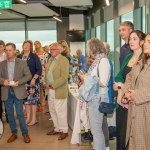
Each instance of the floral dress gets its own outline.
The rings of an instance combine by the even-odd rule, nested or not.
[[[37,105],[39,103],[40,95],[40,84],[38,83],[35,84],[35,86],[30,86],[30,84],[29,83],[25,84],[26,87],[27,97],[28,98],[24,99],[24,104],[28,104]],[[22,60],[27,61],[29,58],[23,55]]]
[[[36,53],[40,60],[42,65],[42,75],[40,77],[40,83],[42,87],[43,85],[46,71],[46,65],[49,57],[47,53],[39,54]]]

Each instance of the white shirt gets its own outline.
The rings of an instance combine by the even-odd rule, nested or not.
[[[99,69],[99,74],[100,82],[106,87],[102,88],[104,87],[101,87],[100,94],[103,94],[108,93],[108,89],[107,85],[108,87],[108,82],[110,78],[111,72],[111,70],[108,58],[103,58],[101,59],[99,64],[96,64],[98,65],[94,68],[93,69],[91,73],[91,76],[98,76],[98,72]],[[97,67],[99,67],[99,68],[97,71]]]

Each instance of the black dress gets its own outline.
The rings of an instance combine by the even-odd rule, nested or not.
[[[125,150],[126,134],[127,123],[128,109],[124,108],[120,106],[116,111],[116,119],[117,135],[117,150]],[[123,76],[125,82],[127,74],[131,71],[132,67],[126,66],[125,66],[122,72],[122,76]]]

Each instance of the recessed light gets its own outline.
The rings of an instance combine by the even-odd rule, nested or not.
[[[28,2],[25,0],[18,0],[21,2],[26,4]]]

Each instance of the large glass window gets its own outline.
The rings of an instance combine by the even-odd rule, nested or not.
[[[107,22],[107,42],[110,46],[110,52],[109,56],[113,61],[114,63],[114,30],[111,29],[114,29],[114,20],[111,20]]]
[[[1,22],[0,25],[0,39],[4,41],[6,43],[11,42],[15,44],[18,50],[19,49],[21,52],[22,48],[22,44],[25,39],[25,25],[23,21],[9,21],[5,22]]]
[[[97,26],[96,29],[96,38],[99,38],[100,40],[100,26]]]
[[[45,20],[30,20],[27,22],[28,34],[28,39],[32,40],[33,42],[37,40],[41,42],[42,46],[49,45],[52,43],[57,41],[57,34],[56,27],[56,23],[55,21]]]
[[[57,34],[56,30],[43,30],[39,31],[28,31],[28,39],[32,40],[33,42],[37,40],[41,42],[42,46],[49,45],[52,43],[56,42],[57,40]]]
[[[146,23],[146,12],[145,5],[142,9],[142,30],[145,34],[147,32]]]
[[[128,21],[134,22],[133,21],[133,11],[130,12],[125,14],[121,16],[121,22]]]

